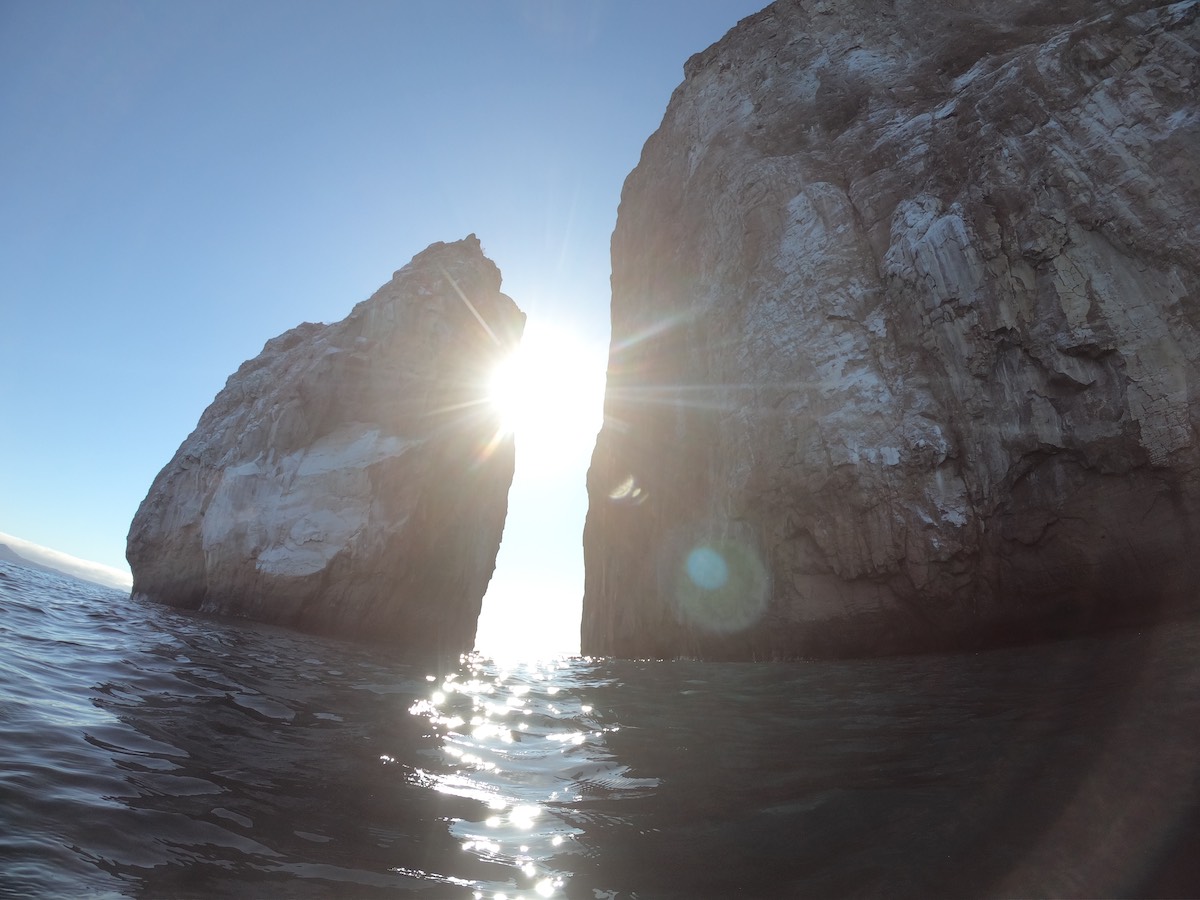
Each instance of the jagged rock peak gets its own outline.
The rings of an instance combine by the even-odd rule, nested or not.
[[[1196,388],[1200,371],[1200,2],[998,0],[994,3],[806,0],[774,3],[687,63],[686,76],[625,185],[613,243],[613,331],[606,413],[589,474],[583,650],[594,655],[749,657],[864,654],[1036,638],[1197,608],[1200,564],[1194,549],[1200,502]]]
[[[458,242],[432,244],[340,322],[328,325],[305,323],[267,342],[260,354],[237,369],[153,484],[131,524],[127,549],[136,594],[174,605],[237,615],[329,633],[371,637],[427,651],[461,652],[472,647],[480,603],[494,567],[504,523],[514,460],[512,439],[499,432],[498,415],[484,399],[489,371],[519,340],[525,317],[500,288],[501,274],[473,234]]]

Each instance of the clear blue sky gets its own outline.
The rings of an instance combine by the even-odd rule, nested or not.
[[[146,490],[230,374],[268,339],[301,321],[338,321],[426,245],[476,233],[504,274],[504,288],[530,315],[604,346],[608,337],[608,249],[622,182],[660,119],[687,57],[709,45],[767,0],[363,0],[348,2],[192,0],[0,0],[0,263],[3,318],[0,322],[0,530],[87,559],[123,568],[127,527]],[[512,587],[527,577],[580,593],[583,467],[515,494],[500,570]]]

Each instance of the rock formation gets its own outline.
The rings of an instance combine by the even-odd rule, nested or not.
[[[130,526],[127,555],[134,577],[133,592],[157,601],[330,633],[380,638],[397,645],[452,652],[472,649],[481,600],[495,565],[514,467],[513,440],[500,434],[496,412],[484,401],[488,372],[519,340],[525,317],[500,289],[501,275],[472,234],[462,242],[431,245],[342,321],[331,325],[305,323],[267,342],[261,354],[238,368],[153,484]]]
[[[780,0],[686,63],[684,80],[625,186],[613,242],[613,330],[606,413],[589,474],[583,650],[593,655],[753,657],[866,654],[1038,638],[1200,607],[1200,444],[1200,3],[1105,0],[961,2],[957,0]]]

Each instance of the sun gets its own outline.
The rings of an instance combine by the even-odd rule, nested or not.
[[[516,438],[519,458],[550,463],[589,453],[602,419],[606,355],[602,349],[579,338],[570,331],[539,323],[532,319],[528,323],[518,349],[499,363],[490,377],[487,392],[488,400],[498,412],[503,430]]]

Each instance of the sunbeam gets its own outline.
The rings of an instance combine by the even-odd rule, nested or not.
[[[488,399],[499,414],[502,428],[516,437],[519,463],[522,467],[536,460],[536,465],[556,468],[589,453],[601,420],[604,385],[605,357],[602,347],[589,343],[562,329],[540,323],[530,318],[519,348],[502,361],[492,374],[488,389]]]

